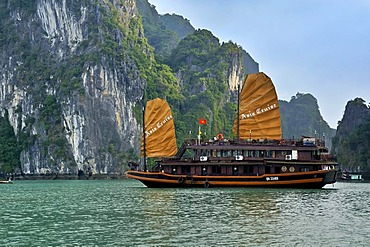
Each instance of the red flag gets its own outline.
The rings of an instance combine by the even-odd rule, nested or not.
[[[202,118],[199,119],[199,124],[203,125],[206,124],[206,120]]]

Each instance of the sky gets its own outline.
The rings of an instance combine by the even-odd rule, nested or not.
[[[342,119],[347,102],[359,97],[365,100],[368,106],[370,99],[370,0],[364,0],[197,0],[149,0],[156,8],[159,14],[175,13],[189,20],[193,27],[197,29],[207,29],[222,42],[231,41],[243,47],[259,65],[260,70],[266,73],[274,82],[279,99],[288,101],[297,93],[311,93],[318,101],[319,109],[324,119],[332,128],[336,128],[338,122]]]

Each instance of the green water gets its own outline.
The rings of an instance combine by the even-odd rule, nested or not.
[[[139,182],[131,180],[113,180],[109,181],[17,181],[10,185],[0,185],[0,246],[368,246],[370,242],[370,184],[358,184],[338,183],[321,190],[272,189],[150,189],[145,187]]]

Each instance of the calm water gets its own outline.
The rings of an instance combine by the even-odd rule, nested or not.
[[[114,181],[17,181],[11,185],[0,185],[0,246],[368,246],[370,242],[370,184],[359,184],[339,183],[322,190],[272,189],[148,189],[139,182],[131,180],[116,180]]]

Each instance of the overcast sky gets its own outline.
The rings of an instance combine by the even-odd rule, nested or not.
[[[317,98],[320,110],[324,118],[332,128],[336,128],[338,121],[342,119],[345,107],[348,101],[358,97],[364,98],[368,105],[370,98],[370,0],[202,0],[149,0],[156,8],[160,14],[175,13],[187,18],[194,27],[209,30],[222,41],[232,41],[242,46],[259,64],[260,70],[270,76],[276,87],[279,99],[290,101],[291,97],[297,93],[310,93]]]

